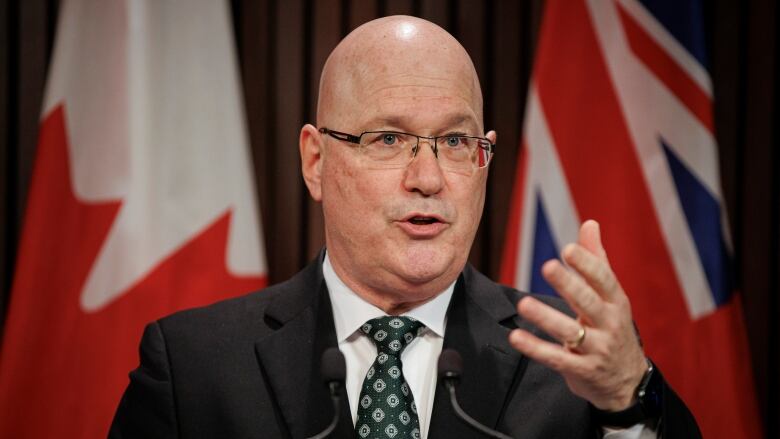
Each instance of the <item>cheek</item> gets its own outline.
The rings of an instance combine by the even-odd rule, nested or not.
[[[354,178],[351,172],[345,169],[332,168],[325,166],[323,172],[323,208],[327,220],[331,221],[335,218],[337,223],[340,224],[348,220],[352,216],[345,213],[354,211],[355,205],[360,206],[355,201],[359,196],[357,189],[353,182]]]
[[[460,181],[450,181],[449,184],[455,195],[455,203],[462,223],[466,226],[470,228],[476,229],[481,217],[485,200],[486,182],[484,176],[475,176],[474,178],[464,179],[457,179]]]
[[[369,229],[369,223],[374,230],[382,220],[381,214],[382,186],[376,176],[368,176],[342,162],[339,166],[324,166],[323,173],[323,208],[326,219],[326,223],[332,226],[334,232],[346,235],[351,240],[360,239]]]

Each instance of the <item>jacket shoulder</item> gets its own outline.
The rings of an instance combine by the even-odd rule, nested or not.
[[[216,302],[210,305],[179,311],[157,321],[166,340],[192,338],[202,342],[215,338],[219,338],[224,341],[239,337],[251,337],[257,339],[278,328],[278,321],[269,315],[270,310],[274,310],[273,315],[289,315],[307,307],[315,297],[321,277],[321,265],[314,262],[286,281],[245,295]]]
[[[566,302],[558,296],[534,293],[519,290],[513,287],[498,283],[492,280],[477,270],[472,265],[467,265],[463,272],[464,280],[468,289],[478,295],[484,296],[490,300],[498,300],[505,301],[511,304],[515,309],[518,302],[525,297],[532,297],[570,316],[574,316],[574,313]]]
[[[183,310],[162,318],[157,322],[166,338],[179,334],[204,332],[206,334],[226,329],[230,326],[242,326],[263,321],[266,308],[282,292],[278,285],[233,298],[222,300],[205,306]]]

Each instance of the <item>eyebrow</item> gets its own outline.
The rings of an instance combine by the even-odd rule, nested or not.
[[[407,127],[410,120],[414,119],[405,115],[401,116],[394,115],[392,116],[377,117],[368,121],[368,126],[397,127],[402,128]],[[472,118],[469,114],[461,113],[459,114],[453,114],[447,118],[441,128],[448,129],[462,125],[465,122],[472,122]],[[474,120],[474,129],[478,128],[478,124]]]

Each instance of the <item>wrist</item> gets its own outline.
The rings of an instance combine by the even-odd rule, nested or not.
[[[603,399],[597,402],[593,401],[591,402],[597,409],[608,412],[616,412],[624,410],[630,407],[636,403],[638,390],[642,385],[652,365],[644,354],[640,354],[638,359],[634,361],[632,368],[633,372],[631,377],[627,378],[623,383],[622,387],[610,399]]]
[[[604,410],[591,405],[591,410],[595,419],[599,425],[625,428],[659,418],[661,414],[663,383],[660,375],[651,361],[647,359],[647,368],[642,376],[640,381],[633,393],[631,403],[622,410]]]

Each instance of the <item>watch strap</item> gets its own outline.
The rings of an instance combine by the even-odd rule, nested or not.
[[[648,367],[635,391],[635,403],[623,410],[614,412],[599,409],[591,404],[591,410],[597,425],[624,428],[628,428],[634,425],[654,420],[659,418],[661,414],[663,383],[661,376],[655,369],[655,365],[647,358]]]

